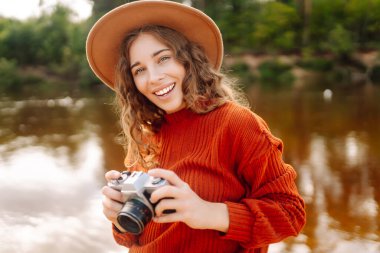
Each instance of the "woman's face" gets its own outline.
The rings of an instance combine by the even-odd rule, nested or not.
[[[131,68],[131,73],[137,88],[142,94],[158,107],[165,111],[168,114],[176,112],[185,107],[184,96],[182,89],[182,83],[186,73],[184,66],[177,61],[175,57],[174,52],[152,35],[144,33],[137,37],[137,38],[131,45],[129,53]]]

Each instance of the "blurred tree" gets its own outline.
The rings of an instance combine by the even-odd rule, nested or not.
[[[338,24],[342,24],[344,20],[345,15],[344,11],[344,7],[348,0],[333,0],[335,1],[327,0],[312,0],[312,10],[310,18],[310,30],[309,39],[310,37],[309,45],[313,48],[318,51],[323,51],[322,43],[329,40],[330,31],[334,29]]]
[[[267,51],[289,51],[297,48],[297,34],[299,34],[301,25],[301,21],[295,9],[285,4],[278,2],[270,2],[263,5],[256,19],[255,30],[251,34],[251,42],[256,48]]]
[[[223,35],[226,50],[230,52],[236,53],[249,50],[251,46],[247,35],[252,31],[255,22],[255,18],[258,11],[258,4],[256,1],[240,0],[193,0],[191,2],[193,7],[200,9],[209,15],[218,25]]]
[[[351,48],[350,52],[345,52],[346,55],[357,49],[361,49],[374,48],[378,47],[380,39],[380,0],[337,0],[333,1],[325,0],[312,0],[312,11],[310,17],[310,46],[318,51],[323,51],[335,47],[334,52],[336,53],[337,45],[327,45],[338,38],[331,38],[330,36],[337,33],[344,36],[339,39],[341,43],[345,39],[346,49]]]
[[[301,21],[299,16],[295,10],[294,1],[285,1],[285,3],[271,1],[267,2],[252,0],[193,0],[191,4],[195,7],[205,11],[217,23],[223,34],[226,50],[232,53],[237,53],[247,51],[255,52],[263,50],[273,50],[277,47],[278,51],[284,50],[288,51],[293,49],[298,45],[297,40],[298,40],[297,33],[301,28]]]
[[[310,18],[312,10],[312,0],[297,0],[291,1],[282,1],[294,6],[296,9],[300,18],[302,21],[302,34],[300,34],[302,38],[302,45],[306,45],[309,43],[310,27]]]
[[[0,26],[4,26],[0,33],[0,56],[10,59],[15,59],[20,65],[39,64],[62,63],[64,52],[68,42],[69,32],[69,28],[72,24],[69,20],[70,10],[67,8],[57,4],[52,14],[44,14],[40,17],[36,19],[30,19],[26,22],[11,19],[7,21],[0,21]]]
[[[354,43],[352,39],[351,33],[347,30],[341,25],[340,24],[336,24],[336,26],[329,33],[328,39],[325,43],[325,49],[330,52],[334,53],[334,55],[338,58],[347,58],[354,48]]]
[[[37,56],[39,60],[39,63],[48,64],[57,64],[62,63],[64,56],[64,51],[66,50],[69,40],[69,34],[71,23],[69,18],[72,11],[66,7],[61,5],[56,5],[51,15],[43,15],[37,20],[38,24],[38,32],[40,44],[37,52]]]
[[[113,1],[107,0],[91,0],[93,3],[92,15],[92,19],[95,21],[98,19],[107,12],[112,9],[128,2],[134,2],[135,0],[128,1],[126,0],[111,0]]]
[[[9,60],[0,57],[0,91],[7,90],[17,89],[17,86],[20,82],[20,78],[17,72],[18,72],[18,67],[15,61],[16,60]]]
[[[358,43],[361,48],[371,47],[374,41],[380,41],[380,0],[349,0],[345,5],[345,14],[346,19],[345,22],[347,29],[353,32],[353,37],[354,41]]]
[[[185,0],[186,3],[190,3],[195,7],[204,11],[217,23],[223,35],[226,52],[231,54],[249,52],[259,53],[266,52],[282,53],[297,50],[301,51],[305,57],[314,57],[317,52],[331,52],[336,56],[335,60],[347,58],[357,49],[367,49],[380,48],[380,0],[270,0]],[[68,8],[61,5],[55,6],[51,13],[44,13],[38,18],[34,18],[23,21],[0,17],[0,56],[3,68],[17,74],[13,69],[25,66],[44,65],[47,71],[75,80],[82,85],[88,86],[99,82],[94,76],[88,66],[85,55],[85,41],[89,30],[93,23],[102,15],[113,8],[130,1],[126,0],[91,0],[93,4],[93,15],[88,20],[77,23],[73,23],[70,19],[71,12]],[[44,0],[39,1],[43,6]],[[185,2],[180,0],[175,2]]]
[[[23,22],[16,20],[7,20],[3,19],[0,23],[0,26],[3,26],[0,33],[0,57],[4,57],[8,59],[12,59],[16,60],[20,64],[33,64],[37,63],[36,51],[38,50],[39,44],[38,33],[36,28],[36,22],[33,21],[29,22]]]

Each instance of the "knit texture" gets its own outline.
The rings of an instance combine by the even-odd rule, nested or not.
[[[215,252],[222,253],[242,252],[259,253],[264,253],[268,251],[268,245],[280,241],[289,236],[297,235],[305,224],[304,202],[298,193],[295,183],[296,174],[293,168],[283,162],[282,157],[283,146],[282,142],[271,134],[265,122],[258,116],[246,108],[230,102],[206,114],[197,114],[187,109],[166,116],[166,122],[157,136],[157,140],[161,149],[160,158],[160,167],[172,170],[196,192],[203,200],[226,203],[229,211],[229,229],[225,234],[212,230],[200,230],[192,229],[182,222],[161,224],[150,222],[141,235],[136,236],[125,233],[119,233],[114,227],[113,232],[116,242],[130,248],[130,253],[166,252],[183,253]]]

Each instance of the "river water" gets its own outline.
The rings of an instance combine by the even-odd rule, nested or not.
[[[123,151],[115,142],[115,137],[119,131],[113,111],[112,100],[109,92],[105,91],[93,96],[79,97],[61,96],[49,99],[34,97],[16,98],[4,95],[0,99],[0,253],[43,253],[47,252],[66,253],[106,253],[127,252],[114,243],[109,224],[102,214],[100,189],[105,183],[103,175],[108,169],[122,169]],[[369,85],[353,89],[340,89],[330,92],[316,89],[284,91],[265,90],[255,87],[248,91],[253,110],[266,120],[274,134],[285,142],[284,160],[292,165],[298,172],[297,185],[307,204],[307,224],[299,236],[271,246],[270,253],[380,253],[380,216],[379,212],[380,194],[380,89]]]

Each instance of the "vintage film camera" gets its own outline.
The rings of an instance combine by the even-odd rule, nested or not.
[[[145,173],[140,171],[131,172],[129,171],[123,171],[121,177],[115,180],[111,180],[108,184],[108,186],[121,192],[123,196],[123,201],[124,205],[118,215],[117,220],[121,227],[131,234],[140,234],[144,229],[146,224],[151,221],[155,214],[154,208],[157,203],[153,204],[149,200],[152,193],[159,188],[169,184],[165,179],[152,177]],[[165,210],[164,213],[170,213],[175,212],[175,210]]]

